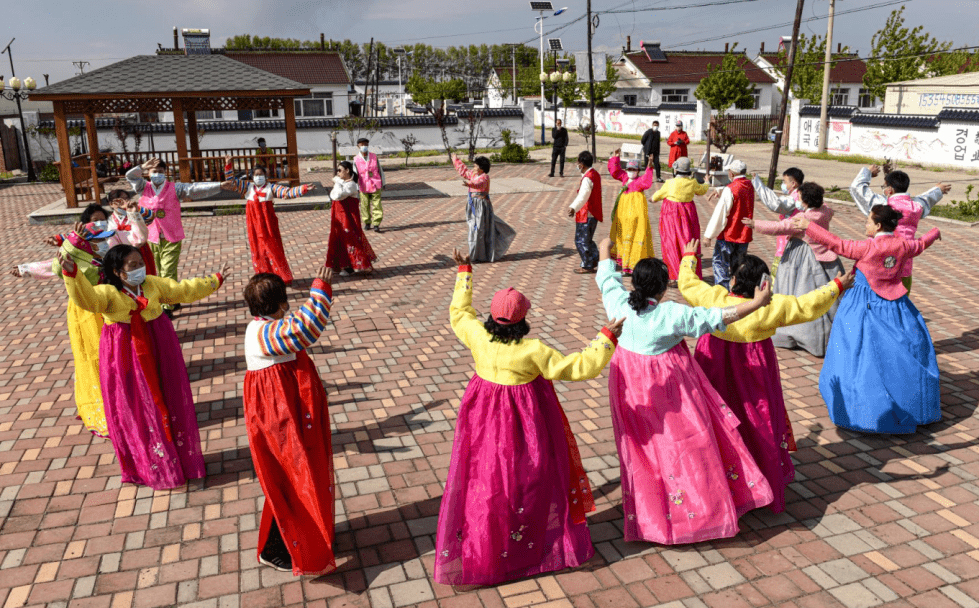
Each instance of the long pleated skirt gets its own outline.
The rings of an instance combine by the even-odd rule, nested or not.
[[[659,223],[660,240],[663,259],[668,268],[670,280],[677,280],[679,268],[685,245],[692,240],[701,238],[701,230],[695,202],[676,202],[665,198],[662,204]],[[702,270],[700,245],[698,241],[696,274],[699,278],[703,279]]]
[[[655,256],[653,239],[648,216],[648,205],[644,192],[622,192],[619,196],[613,209],[610,237],[613,246],[612,255],[625,273],[631,273],[636,264],[642,259]]]
[[[870,287],[863,273],[857,270],[854,285],[841,298],[819,380],[819,389],[828,407],[830,419],[839,427],[872,433],[895,434],[914,433],[918,426],[942,420],[939,372],[934,346],[924,319],[907,295],[892,301],[880,297]]]
[[[487,194],[470,191],[466,211],[468,230],[469,257],[472,262],[494,262],[503,257],[517,235],[514,229],[495,215],[491,201]]]
[[[740,422],[738,430],[745,444],[767,480],[775,497],[769,507],[773,513],[781,513],[785,507],[785,490],[794,478],[794,466],[788,453],[795,445],[784,401],[776,351],[770,339],[752,343],[729,342],[708,334],[698,340],[695,357],[710,382]]]
[[[573,515],[591,495],[575,444],[552,384],[541,376],[523,385],[499,385],[474,375],[461,401],[448,475],[439,513],[434,572],[435,582],[453,585],[490,585],[582,565],[595,554],[586,522]]]
[[[323,573],[335,569],[333,545],[334,533],[334,481],[330,421],[326,394],[314,364],[305,351],[299,351],[295,360],[273,365],[265,369],[246,372],[244,384],[244,415],[254,467],[266,498],[262,514],[257,554],[264,548],[274,518],[291,557],[294,575]]]
[[[348,197],[331,203],[331,226],[327,249],[326,264],[336,271],[349,268],[356,270],[372,270],[372,264],[377,258],[367,239],[361,224],[359,201],[358,197]]]
[[[169,414],[173,440],[168,440],[164,432],[160,412],[155,403],[133,346],[130,323],[111,323],[104,326],[100,343],[100,370],[108,427],[124,483],[135,483],[162,490],[181,486],[189,480],[206,476],[200,437],[190,384],[180,344],[170,319],[165,314],[145,324],[152,339],[164,401]]]
[[[291,284],[293,277],[290,267],[285,255],[284,248],[273,201],[249,201],[246,205],[246,220],[248,237],[254,272],[259,273],[272,273],[278,275],[287,285]]]
[[[87,430],[100,437],[108,437],[109,433],[104,408],[100,376],[99,345],[100,337],[104,321],[101,314],[89,312],[78,307],[74,302],[69,300],[67,315],[68,328],[73,357],[75,372],[74,393],[78,414]]]
[[[773,280],[773,293],[795,296],[802,296],[825,285],[845,269],[840,259],[830,262],[821,262],[817,260],[811,246],[800,239],[792,238],[788,242],[780,260],[779,269]],[[838,305],[838,301],[833,304],[828,313],[813,321],[796,325],[777,328],[776,333],[771,339],[776,347],[791,349],[800,348],[817,357],[823,358]]]
[[[739,532],[738,518],[749,510],[767,505],[773,500],[773,493],[738,432],[739,420],[726,405],[692,357],[685,342],[659,355],[640,355],[618,346],[610,364],[609,392],[614,432],[619,455],[625,519],[624,536],[626,541],[644,540],[668,545],[691,543],[734,536]]]

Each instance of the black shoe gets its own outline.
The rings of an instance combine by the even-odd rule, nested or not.
[[[371,223],[369,222],[364,222],[363,226],[365,230],[370,230],[371,228]]]
[[[164,313],[168,318],[172,320],[174,317],[174,311],[170,309],[164,309]]]
[[[563,172],[561,175],[560,173],[560,177],[563,178],[564,177]]]
[[[553,172],[552,174],[549,174],[548,177],[553,178],[554,176]]]
[[[269,555],[266,550],[259,555],[259,562],[280,572],[292,572],[293,569],[291,559],[287,552],[284,556],[278,555]]]
[[[373,227],[374,232],[379,233],[377,234],[381,233],[381,227],[378,225]]]
[[[182,306],[182,304],[178,303],[173,305],[173,310],[176,311],[181,310]]]

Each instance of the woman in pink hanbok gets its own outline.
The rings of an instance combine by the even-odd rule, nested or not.
[[[552,384],[551,380],[577,381],[595,378],[611,359],[622,321],[608,324],[583,351],[566,356],[535,339],[523,339],[531,329],[524,318],[530,307],[529,300],[513,288],[501,290],[492,299],[489,318],[483,321],[472,306],[472,268],[469,258],[454,252],[459,268],[450,310],[451,325],[457,337],[472,351],[476,370],[461,400],[447,479],[439,513],[434,571],[435,582],[451,585],[491,585],[584,564],[594,554],[585,514],[595,508],[577,445]]]
[[[662,302],[670,278],[665,262],[649,257],[637,263],[632,276],[633,292],[626,291],[610,257],[611,242],[607,239],[601,243],[597,278],[607,315],[626,318],[619,344],[610,364],[609,389],[613,426],[619,457],[625,519],[624,538],[627,542],[643,540],[669,545],[691,543],[737,535],[739,517],[750,510],[771,503],[774,494],[737,431],[739,423],[690,354],[683,337],[696,337],[723,328],[769,303],[772,293],[768,286],[755,290],[755,298],[729,307],[695,308],[673,302]]]

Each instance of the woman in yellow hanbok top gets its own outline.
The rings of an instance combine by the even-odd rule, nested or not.
[[[109,437],[101,390],[99,368],[99,343],[103,322],[102,314],[85,311],[74,302],[69,300],[67,310],[68,330],[75,366],[75,398],[78,414],[87,430],[100,437]],[[80,271],[92,286],[101,283],[101,261],[109,246],[108,240],[116,231],[108,229],[105,221],[76,225],[76,230],[65,237],[60,247],[60,255],[73,259]],[[14,276],[47,279],[62,276],[61,268],[56,259],[20,265],[10,271]]]
[[[670,283],[677,281],[680,264],[685,245],[689,242],[700,237],[701,231],[699,219],[693,196],[705,194],[709,188],[708,183],[701,184],[693,177],[689,158],[682,157],[673,162],[674,178],[667,181],[651,198],[651,202],[663,201],[660,213],[659,228],[662,257],[668,268]],[[702,278],[700,245],[698,240],[696,255],[696,276]]]
[[[652,165],[648,163],[645,174],[639,177],[639,160],[629,160],[626,172],[620,166],[620,152],[617,148],[608,162],[609,175],[623,184],[612,211],[612,223],[609,237],[612,242],[612,256],[621,267],[624,274],[631,274],[636,263],[642,259],[655,256],[649,219],[647,201],[644,193],[653,183],[653,172]]]

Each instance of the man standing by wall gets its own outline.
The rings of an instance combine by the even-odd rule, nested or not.
[[[651,128],[646,131],[642,136],[641,143],[643,147],[644,154],[643,165],[649,166],[649,158],[652,157],[656,181],[662,181],[661,176],[661,167],[659,158],[660,150],[661,138],[658,121],[654,121]]]
[[[360,138],[357,143],[360,151],[354,158],[355,164],[359,179],[361,215],[365,231],[373,227],[375,232],[381,233],[380,227],[383,217],[382,200],[382,193],[385,183],[384,173],[376,154],[369,152],[369,140],[365,138]]]
[[[562,121],[558,119],[555,124],[556,125],[552,130],[552,150],[551,167],[549,177],[554,177],[554,170],[557,159],[560,158],[560,176],[563,177],[566,149],[569,142],[569,137],[567,129],[563,127]]]

